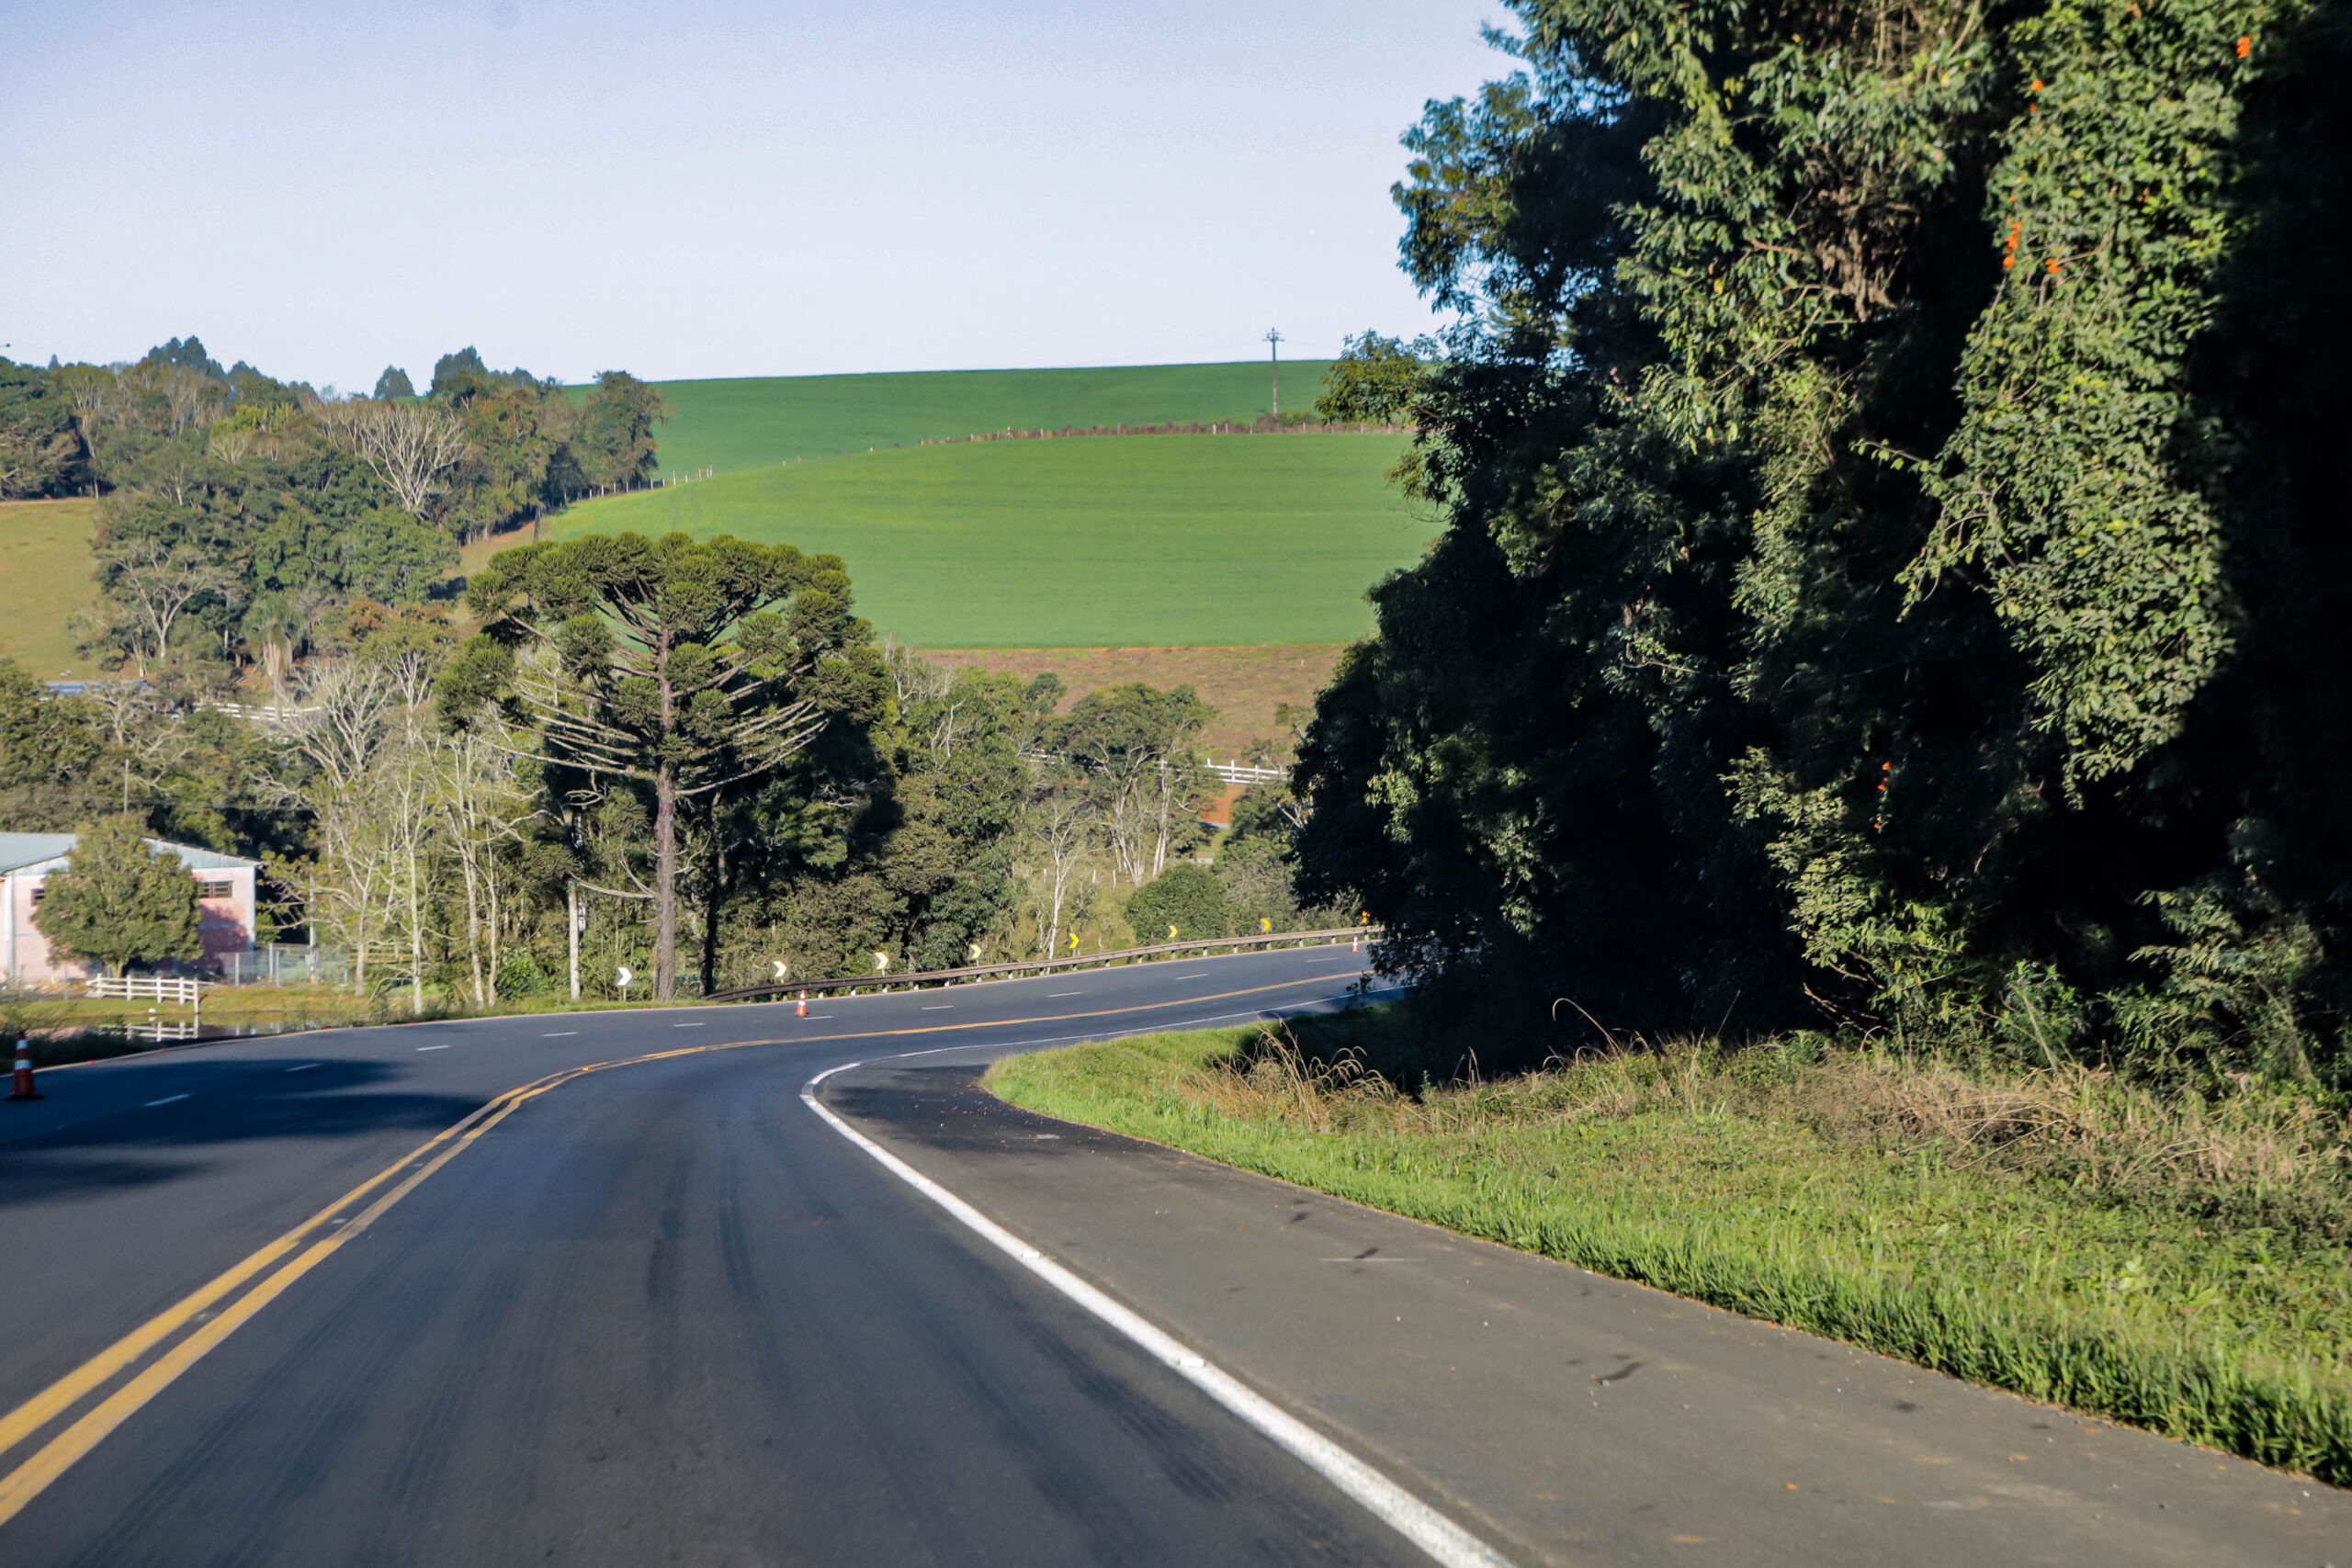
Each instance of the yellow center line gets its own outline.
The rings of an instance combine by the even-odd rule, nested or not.
[[[322,1238],[202,1325],[0,1479],[0,1524],[4,1524],[112,1431],[278,1295],[527,1100],[583,1075],[611,1068],[760,1045],[813,1043],[1052,1023],[1151,1011],[1330,982],[1326,975],[1156,1003],[1045,1016],[711,1043],[683,1047],[562,1070],[507,1089],[125,1336],[0,1418],[0,1453],[21,1443],[243,1284],[299,1247],[305,1238],[413,1165],[413,1172],[332,1234]]]
[[[522,1092],[515,1089],[495,1098],[295,1226],[219,1275],[0,1418],[0,1452],[6,1451],[176,1330],[297,1246],[305,1235],[318,1228],[439,1145],[463,1133],[473,1122],[497,1109],[505,1097]]]

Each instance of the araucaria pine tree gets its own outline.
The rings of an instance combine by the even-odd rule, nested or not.
[[[621,533],[502,551],[469,585],[468,602],[486,628],[442,676],[438,697],[445,718],[458,722],[492,699],[505,702],[514,721],[537,732],[548,761],[593,777],[641,786],[652,795],[656,915],[655,997],[669,1000],[676,994],[680,810],[687,804],[775,773],[832,722],[877,713],[887,686],[869,626],[853,614],[848,577],[839,558],[723,537],[700,542],[678,533],[656,540]]]

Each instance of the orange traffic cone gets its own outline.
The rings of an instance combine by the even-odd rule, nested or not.
[[[808,993],[804,990],[799,993],[797,1009],[797,1017],[808,1017]]]
[[[36,1089],[28,1039],[20,1037],[17,1043],[13,1076],[12,1091],[7,1099],[18,1101],[38,1100],[43,1098]]]

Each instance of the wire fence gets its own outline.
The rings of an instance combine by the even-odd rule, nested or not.
[[[220,984],[238,986],[347,985],[353,977],[349,953],[342,949],[288,944],[265,944],[251,951],[224,954]]]

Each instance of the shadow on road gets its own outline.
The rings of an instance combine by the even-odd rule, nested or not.
[[[824,1099],[836,1111],[854,1121],[884,1124],[893,1133],[926,1146],[952,1152],[1008,1149],[1040,1157],[1052,1157],[1096,1145],[1128,1142],[1119,1135],[1062,1122],[1009,1104],[980,1085],[982,1067],[974,1066],[928,1065],[888,1067],[861,1073],[825,1093]]]
[[[95,1190],[138,1188],[175,1179],[203,1168],[201,1151],[258,1140],[299,1137],[331,1140],[408,1128],[424,1135],[450,1125],[481,1103],[478,1097],[400,1091],[382,1086],[401,1075],[387,1063],[332,1062],[293,1072],[286,1062],[187,1063],[169,1081],[170,1104],[118,1100],[115,1091],[87,1097],[88,1111],[45,1082],[51,1099],[38,1106],[0,1111],[0,1211],[70,1197]],[[49,1124],[19,1134],[19,1115],[45,1116]]]

